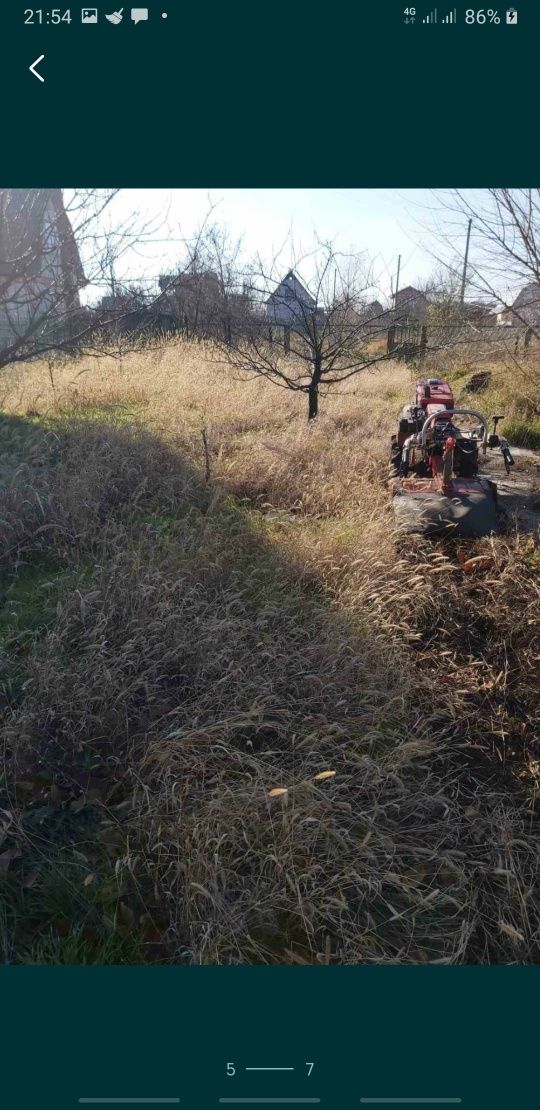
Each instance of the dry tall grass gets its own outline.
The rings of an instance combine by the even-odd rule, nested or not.
[[[397,411],[410,392],[411,372],[400,365],[352,380],[344,394],[324,399],[317,426],[307,427],[302,399],[260,381],[244,384],[213,363],[211,349],[179,343],[124,359],[24,367],[3,379],[4,434],[0,543],[10,576],[5,587],[4,669],[5,819],[4,871],[12,876],[4,936],[5,958],[56,960],[143,959],[200,963],[520,962],[537,960],[540,929],[538,834],[534,813],[538,752],[540,619],[537,551],[528,539],[512,535],[476,545],[492,554],[493,566],[470,577],[463,572],[457,547],[395,541],[385,485],[386,443]],[[29,582],[34,627],[11,610],[28,603],[28,594],[12,593],[34,566]]]

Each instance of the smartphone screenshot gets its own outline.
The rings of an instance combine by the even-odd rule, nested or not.
[[[0,1102],[11,1110],[168,1105],[193,1110],[240,1106],[401,1107],[524,1110],[538,1106],[536,1071],[540,942],[540,171],[536,135],[539,10],[530,0],[509,6],[359,5],[182,5],[177,0],[34,8],[8,0],[1,13],[0,304]]]

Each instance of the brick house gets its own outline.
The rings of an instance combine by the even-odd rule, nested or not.
[[[80,307],[79,292],[86,282],[77,246],[69,218],[66,212],[61,189],[0,189],[0,347],[29,335],[35,335],[51,324],[59,325]]]

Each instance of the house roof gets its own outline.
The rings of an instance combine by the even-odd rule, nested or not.
[[[514,301],[512,307],[514,308],[518,308],[535,304],[540,305],[540,283],[532,282],[523,287]]]
[[[273,304],[277,302],[284,302],[289,303],[294,300],[306,307],[314,308],[316,303],[314,299],[291,269],[266,300],[266,304]]]
[[[411,286],[405,286],[407,287],[400,288],[396,294],[396,298],[404,295],[403,294],[419,296],[427,299],[424,293],[416,288]]]

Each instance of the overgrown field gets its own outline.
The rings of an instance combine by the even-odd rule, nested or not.
[[[473,545],[396,541],[385,482],[386,445],[399,407],[410,394],[412,370],[396,364],[351,380],[345,393],[322,399],[320,420],[307,427],[303,399],[263,382],[238,382],[203,346],[178,343],[124,358],[33,364],[3,373],[0,426],[0,703],[4,748],[0,784],[0,949],[4,962],[73,963],[148,962],[229,963],[512,963],[538,960],[540,935],[539,840],[535,804],[539,773],[540,657],[539,554],[532,538],[512,533]],[[463,568],[464,556],[485,552],[491,560],[471,575]],[[464,389],[463,366],[451,370]]]

